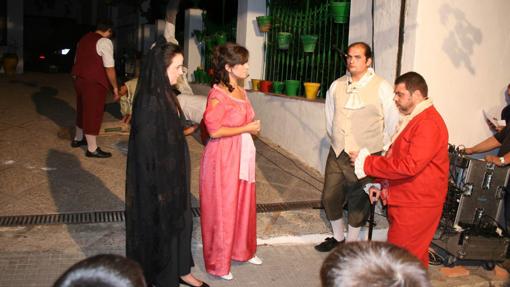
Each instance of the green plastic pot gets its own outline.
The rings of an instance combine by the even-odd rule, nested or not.
[[[278,48],[283,50],[287,50],[289,48],[290,40],[292,36],[292,34],[287,32],[279,32],[277,36]]]
[[[195,82],[198,83],[206,83],[210,82],[210,78],[204,70],[200,69],[197,68],[194,72],[193,75],[194,73]]]
[[[273,91],[273,93],[278,94],[282,94],[283,92],[284,87],[284,83],[280,81],[274,81],[272,85]]]
[[[296,80],[286,80],[285,83],[285,91],[286,95],[291,96],[296,96],[297,94],[297,92],[300,86],[300,81]]]
[[[215,46],[215,41],[216,43],[215,39],[212,38],[214,37],[207,37],[205,40],[205,45],[207,50],[209,51],[213,51],[213,50]]]
[[[334,19],[335,24],[336,23],[347,23],[347,22],[349,18],[350,3],[348,2],[331,2],[330,5],[330,13]]]
[[[200,70],[198,69],[193,72],[194,78],[194,82],[196,83],[200,83],[202,78],[201,77]]]
[[[302,35],[301,38],[303,44],[303,48],[304,52],[311,53],[309,52],[314,52],[317,41],[318,40],[318,36],[314,35]]]
[[[269,32],[271,28],[271,23],[272,17],[270,16],[258,16],[256,18],[260,33],[261,32]]]
[[[224,33],[219,33],[221,34],[216,34],[215,38],[217,45],[224,45],[226,42],[227,41],[226,36]]]

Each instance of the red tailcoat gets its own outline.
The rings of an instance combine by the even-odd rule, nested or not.
[[[440,219],[448,185],[449,164],[448,151],[448,132],[442,117],[432,105],[412,119],[393,143],[386,156],[367,156],[364,165],[364,171],[369,176],[389,180],[388,197],[388,217],[390,224],[388,235],[388,241],[406,249],[416,256],[428,267],[428,249]]]

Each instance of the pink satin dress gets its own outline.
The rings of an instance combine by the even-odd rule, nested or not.
[[[256,205],[255,182],[240,180],[241,145],[242,145],[241,135],[210,139],[206,146],[201,160],[199,189],[200,197],[201,225],[205,266],[208,273],[218,276],[223,276],[230,272],[231,260],[246,261],[252,258],[256,251]],[[222,127],[239,127],[253,121],[255,114],[245,92],[245,100],[240,100],[230,96],[218,87],[214,86],[209,93],[207,109],[204,113],[204,121],[210,134]],[[213,108],[209,102],[214,99],[219,100],[218,104]]]

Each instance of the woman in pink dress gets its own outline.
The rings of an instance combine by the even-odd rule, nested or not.
[[[251,135],[260,132],[260,121],[254,121],[254,112],[244,89],[238,86],[238,81],[248,78],[248,50],[242,46],[232,43],[227,44],[216,47],[213,56],[213,63],[215,71],[212,88],[209,93],[207,107],[204,113],[204,121],[211,138],[206,146],[201,160],[200,173],[200,202],[203,249],[206,271],[211,274],[230,281],[234,277],[230,271],[231,260],[242,261],[247,261],[253,264],[263,263],[256,255],[256,210],[255,187],[255,147]]]

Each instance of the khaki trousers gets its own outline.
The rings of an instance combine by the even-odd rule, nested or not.
[[[368,195],[363,189],[364,184],[371,182],[371,178],[368,177],[358,180],[354,172],[354,168],[351,164],[349,155],[343,151],[337,158],[334,151],[331,147],[330,149],[326,164],[324,188],[323,187],[322,201],[327,217],[330,221],[337,220],[343,217],[343,210],[346,206],[348,210],[348,224],[354,227],[359,227],[365,224],[368,218],[370,207]]]

